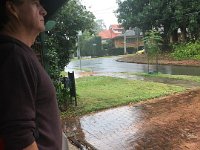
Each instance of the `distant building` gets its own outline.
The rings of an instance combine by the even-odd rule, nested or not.
[[[126,47],[129,48],[135,48],[139,47],[139,49],[144,46],[143,37],[143,36],[142,32],[140,32],[136,33],[136,31],[132,29],[133,30],[126,30],[125,33],[119,35],[113,38],[113,43],[115,48],[123,48],[124,46],[125,41],[126,43]]]
[[[109,29],[108,30],[104,30],[99,33],[98,36],[100,36],[102,40],[102,44],[103,43],[107,40],[113,39],[114,38],[119,35],[123,33],[124,29],[121,25],[115,25],[117,24],[113,25],[110,25]]]
[[[101,37],[103,45],[108,40],[112,40],[113,49],[114,48],[124,48],[124,44],[126,41],[126,47],[129,48],[138,48],[139,46],[139,49],[144,46],[144,43],[142,39],[143,37],[143,33],[138,30],[137,32],[139,33],[136,33],[136,29],[126,30],[124,33],[124,28],[120,25],[111,25],[108,30],[104,30],[99,33],[98,35]]]

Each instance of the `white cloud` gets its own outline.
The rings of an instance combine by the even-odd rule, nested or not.
[[[112,24],[117,24],[117,19],[114,13],[114,12],[118,7],[117,2],[116,4],[116,0],[81,0],[81,3],[86,6],[86,8],[90,11],[95,15],[96,19],[103,19],[105,24],[107,27],[107,28]]]

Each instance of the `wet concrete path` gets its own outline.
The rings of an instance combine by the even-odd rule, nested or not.
[[[196,89],[184,93],[151,100],[131,105],[108,110],[85,116],[78,118],[67,118],[65,124],[65,130],[69,136],[74,137],[82,143],[88,143],[90,149],[109,150],[179,150],[183,150],[185,149],[196,150],[200,149],[200,89]]]

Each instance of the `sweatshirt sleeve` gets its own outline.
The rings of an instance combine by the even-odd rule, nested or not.
[[[36,95],[37,85],[37,74],[31,61],[29,57],[19,53],[12,53],[0,67],[0,126],[0,134],[5,141],[5,145],[7,150],[20,150],[26,147],[35,141],[34,134],[36,126],[35,121],[36,117],[35,106]]]

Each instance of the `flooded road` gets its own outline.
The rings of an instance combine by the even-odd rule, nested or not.
[[[81,65],[82,70],[85,70],[93,72],[109,72],[113,73],[120,72],[130,72],[134,73],[143,72],[148,72],[148,65],[146,64],[127,63],[123,62],[117,62],[116,59],[120,58],[118,57],[111,57],[107,58],[101,58],[89,59],[81,60],[81,64],[79,60],[70,62],[66,68],[65,70],[68,71],[73,71],[79,69],[80,69],[80,63]],[[183,75],[200,75],[200,67],[179,66],[167,65],[159,65],[159,72],[166,74]],[[154,65],[150,65],[150,71],[152,72],[156,70],[156,66]]]
[[[194,150],[200,149],[200,89],[196,90],[192,90],[182,94],[178,94],[148,101],[126,106],[108,110],[78,118],[66,119],[65,126],[65,130],[69,136],[73,136],[79,141],[91,145],[90,149],[107,150],[183,150],[187,149]]]

